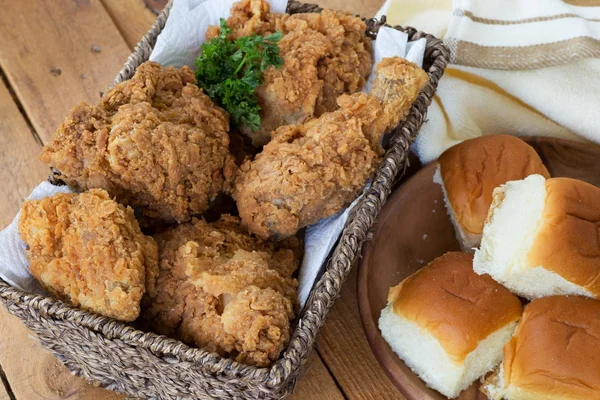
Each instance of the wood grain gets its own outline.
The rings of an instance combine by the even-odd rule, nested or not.
[[[149,6],[145,0],[101,0],[102,3],[128,45],[133,50],[137,44],[150,28],[154,22],[157,16],[153,11],[161,11],[165,4],[158,2],[154,2]]]
[[[356,265],[351,272],[341,291],[341,296],[330,311],[328,319],[321,331],[320,337],[317,342],[319,352],[343,391],[349,399],[370,399],[374,400],[383,399],[396,399],[403,400],[404,398],[395,388],[377,362],[367,342],[360,320],[356,295],[357,283]]]
[[[101,398],[106,400],[121,398],[109,392],[91,387],[81,379],[73,376],[48,351],[44,350],[31,333],[18,319],[9,315],[4,308],[0,305],[0,363],[17,399],[62,399],[74,395],[78,395],[70,398],[85,399]],[[48,176],[49,169],[37,160],[41,146],[34,139],[25,120],[18,109],[5,85],[0,81],[0,158],[0,179],[7,190],[0,191],[0,228],[9,224],[18,211],[24,199],[31,191],[36,186]],[[4,400],[3,396],[6,392],[0,391],[0,399]]]
[[[316,352],[313,352],[307,362],[307,369],[297,386],[294,394],[289,397],[289,400],[317,399],[322,400],[343,400],[344,397],[336,385],[334,380]]]
[[[10,400],[10,397],[3,383],[0,380],[0,400]]]
[[[3,228],[10,223],[18,211],[23,201],[36,186],[48,176],[50,170],[37,159],[41,148],[40,144],[36,142],[27,124],[13,100],[6,86],[0,80],[0,180],[5,190],[0,191],[0,228]]]
[[[169,0],[143,0],[143,1],[147,8],[151,10],[156,14],[157,14],[165,7]]]
[[[600,146],[593,143],[579,143],[561,139],[537,137],[539,138],[524,138],[539,154],[552,177],[569,177],[585,181],[594,185],[600,187]]]
[[[0,64],[29,116],[33,126],[44,142],[49,141],[53,132],[64,119],[71,108],[82,101],[97,102],[100,92],[110,84],[130,53],[129,48],[99,0],[43,0],[22,0],[17,2],[9,0],[0,0],[1,9],[0,18]]]
[[[112,400],[123,399],[124,396],[99,388],[90,385],[82,379],[72,375],[50,352],[42,348],[35,336],[15,317],[9,314],[4,307],[0,305],[0,338],[0,360],[12,389],[17,400],[57,400],[66,399],[89,400]]]

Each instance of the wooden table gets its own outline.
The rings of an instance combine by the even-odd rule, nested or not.
[[[108,86],[136,44],[151,25],[165,1],[156,0],[0,0],[0,166],[0,180],[4,188],[0,193],[0,229],[9,223],[30,191],[48,175],[48,170],[37,158],[42,145],[50,140],[52,134],[73,106],[81,101],[96,102],[100,92]],[[318,340],[306,373],[298,385],[292,399],[402,399],[380,368],[370,350],[361,327],[356,300],[356,274],[354,270],[343,289],[342,295],[331,312]],[[77,399],[121,399],[121,395],[90,386],[81,379],[73,376],[47,351],[42,349],[32,333],[0,306],[0,400]],[[319,4],[325,7],[340,9],[368,17],[374,15],[384,0],[319,0]]]

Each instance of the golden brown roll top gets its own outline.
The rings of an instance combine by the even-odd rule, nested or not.
[[[581,287],[596,297],[600,297],[600,188],[579,180],[567,178],[553,178],[546,181],[546,199],[541,221],[532,247],[528,255],[527,263],[532,266],[542,266],[546,269],[560,275],[569,281]]]
[[[453,210],[456,222],[466,231],[473,234],[481,234],[492,199],[493,190],[500,185],[512,180],[520,180],[532,174],[539,174],[548,179],[549,174],[535,150],[522,140],[516,137],[507,135],[489,135],[465,141],[445,151],[438,160],[448,200]]]
[[[457,362],[462,362],[468,354],[474,350],[480,342],[499,329],[521,317],[522,307],[519,299],[487,275],[477,275],[472,268],[473,255],[451,251],[434,260],[426,267],[420,270],[389,291],[388,303],[392,302],[395,313],[427,330],[444,348],[447,354]]]
[[[503,380],[507,398],[566,399],[600,399],[600,301],[574,296],[553,296],[534,300],[525,308],[523,317],[513,337],[504,349]],[[512,396],[516,392],[520,396]]]

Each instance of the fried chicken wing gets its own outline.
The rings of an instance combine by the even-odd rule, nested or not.
[[[123,321],[134,321],[140,313],[140,303],[147,287],[153,290],[158,271],[158,259],[157,246],[153,239],[142,234],[131,208],[122,206],[110,198],[106,190],[94,189],[81,194],[59,194],[39,200],[24,202],[19,221],[19,232],[27,247],[27,256],[30,263],[30,271],[43,287],[53,295],[76,306]]]
[[[181,222],[189,219],[191,215],[202,213],[228,183],[236,167],[229,153],[228,114],[216,105],[196,86],[193,72],[187,66],[181,69],[163,68],[157,63],[147,62],[139,66],[133,78],[117,85],[105,94],[97,106],[91,106],[84,103],[74,108],[71,114],[56,132],[51,143],[44,148],[40,157],[42,161],[59,170],[63,181],[76,189],[103,188],[122,203],[141,208],[145,217]]]
[[[185,342],[248,364],[266,366],[276,359],[289,340],[290,324],[297,302],[297,281],[290,276],[299,265],[299,244],[295,238],[277,245],[248,234],[236,217],[224,216],[218,221],[211,224],[197,218],[155,236],[159,249],[159,272],[156,287],[149,292],[149,306],[143,313],[143,319],[156,332],[178,338]]]
[[[242,223],[252,232],[263,238],[283,238],[294,234],[299,229],[337,212],[354,200],[372,175],[383,153],[381,138],[386,131],[396,126],[408,114],[408,110],[429,78],[424,71],[408,61],[396,57],[383,60],[378,66],[376,79],[370,96],[360,93],[338,97],[339,109],[300,125],[282,126],[273,133],[273,138],[253,160],[245,162],[240,169],[233,194],[237,204]]]
[[[234,38],[254,33],[265,35],[280,31],[284,34],[278,45],[283,62],[282,68],[269,67],[263,74],[263,82],[256,92],[261,108],[261,124],[257,132],[243,131],[251,137],[254,145],[262,146],[270,140],[271,132],[282,125],[300,124],[313,117],[336,108],[336,98],[343,93],[352,93],[361,89],[372,68],[372,50],[371,41],[365,34],[366,26],[361,19],[342,12],[324,10],[320,13],[293,14],[295,15],[270,13],[268,4],[263,0],[244,0],[233,5],[230,17],[227,22]],[[207,40],[219,34],[218,27],[212,27],[207,32]]]

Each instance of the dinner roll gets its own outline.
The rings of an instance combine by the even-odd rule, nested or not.
[[[479,246],[484,224],[492,199],[492,192],[496,187],[509,181],[522,179],[532,174],[540,174],[545,177],[549,177],[548,171],[533,148],[517,137],[506,135],[489,135],[465,141],[447,150],[439,157],[437,170],[434,176],[434,181],[442,186],[447,209],[463,251],[471,252],[473,248]]]
[[[472,255],[458,252],[450,252],[434,260],[427,266],[404,280],[398,285],[390,289],[387,306],[383,309],[379,321],[379,327],[384,338],[404,362],[429,386],[450,398],[456,397],[475,380],[494,368],[501,360],[502,348],[512,335],[522,311],[520,300],[488,276],[479,276],[472,271]]]
[[[522,320],[519,324],[514,335],[504,348],[504,359],[498,371],[487,380],[482,389],[491,399],[526,400],[530,399],[563,400],[572,399],[589,400],[600,399],[600,301],[574,296],[553,296],[534,300],[525,308]]]
[[[523,180],[510,182],[496,189],[485,228],[480,249],[475,252],[474,269],[478,274],[488,274],[515,293],[529,299],[559,294],[571,294],[592,297],[600,297],[600,189],[585,182],[567,178],[546,179],[539,175],[532,175]]]

